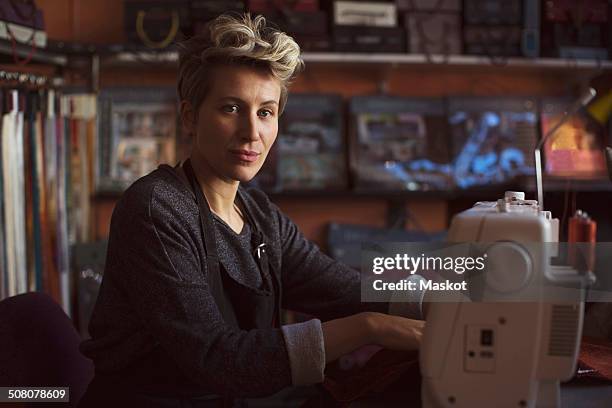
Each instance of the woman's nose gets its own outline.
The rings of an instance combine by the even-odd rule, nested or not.
[[[244,117],[242,126],[241,131],[241,137],[246,140],[251,141],[255,141],[259,139],[259,135],[258,118],[256,114],[254,115],[249,115]]]

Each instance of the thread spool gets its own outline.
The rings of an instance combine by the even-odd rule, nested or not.
[[[578,209],[575,214],[569,219],[568,232],[568,263],[577,270],[582,272],[589,271],[593,271],[595,262],[595,255],[596,233],[597,225],[595,221],[591,219],[587,213]]]

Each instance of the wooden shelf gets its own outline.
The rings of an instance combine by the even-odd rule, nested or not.
[[[444,191],[410,191],[400,190],[394,191],[390,190],[370,191],[350,190],[323,190],[281,191],[279,192],[267,191],[266,194],[273,199],[309,199],[328,198],[363,199],[402,200],[409,198],[432,198],[449,199],[456,195],[458,192]],[[123,193],[119,191],[110,191],[100,191],[94,194],[93,199],[114,200],[120,198]]]
[[[350,190],[314,190],[271,192],[266,193],[273,199],[315,199],[324,198],[367,199],[377,199],[393,201],[394,200],[403,200],[411,198],[427,198],[450,199],[454,193],[445,191],[432,191],[382,190],[378,191],[374,190]]]
[[[543,186],[544,192],[563,192],[567,190],[569,191],[582,192],[612,192],[612,181],[606,178],[572,178],[562,177],[548,176],[543,178]],[[535,191],[535,179],[527,181],[526,185],[526,189]]]
[[[12,43],[5,41],[0,41],[0,52],[2,60],[9,63],[14,63],[13,54],[15,54],[21,60],[31,57],[31,62],[60,66],[66,66],[68,62],[67,56],[63,54],[39,48],[32,49],[32,47],[27,45],[17,44],[13,47]]]
[[[360,53],[338,53],[334,52],[324,53],[305,53],[301,56],[306,63],[337,64],[367,64],[401,66],[424,66],[494,68],[510,68],[538,70],[567,70],[571,71],[580,70],[612,70],[612,61],[554,58],[498,58],[492,59],[487,57],[464,55],[452,55],[448,56],[440,55],[410,54]],[[171,67],[176,65],[178,60],[178,52],[174,51],[159,52],[147,51],[138,51],[128,52],[124,51],[102,55],[102,65],[106,67],[113,67],[158,64],[164,67]]]
[[[401,54],[371,54],[349,53],[304,53],[303,58],[305,62],[327,63],[370,64],[415,65],[434,65],[454,67],[459,66],[476,66],[498,68],[508,67],[513,68],[544,69],[595,69],[612,70],[612,61],[583,60],[555,58],[497,58],[493,59],[486,57],[466,55],[449,55]]]
[[[146,51],[121,51],[123,52],[111,53],[102,53],[100,56],[100,62],[102,67],[122,67],[145,66],[153,64],[160,67],[175,67],[178,62],[178,52],[174,51],[164,51],[160,52]]]
[[[376,199],[390,201],[401,201],[409,199],[418,199],[431,198],[445,200],[464,199],[483,200],[488,201],[503,197],[505,191],[523,191],[528,194],[535,195],[535,177],[534,180],[527,179],[522,182],[517,182],[509,184],[475,187],[467,189],[454,189],[446,191],[424,191],[390,190],[314,190],[266,192],[273,199],[369,199]],[[549,177],[544,179],[544,193],[562,192],[567,190],[569,180],[569,191],[582,192],[612,192],[612,181],[605,179],[568,179],[556,177]],[[94,195],[95,199],[117,200],[123,193],[118,191],[100,191]]]

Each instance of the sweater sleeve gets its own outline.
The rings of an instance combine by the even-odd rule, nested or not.
[[[324,378],[325,360],[326,362],[324,343],[322,329],[320,320],[316,319],[312,319],[305,322],[282,326],[282,329],[286,344],[291,365],[291,374],[292,384],[296,386],[313,384],[323,382]]]
[[[367,303],[361,302],[361,284],[359,272],[331,258],[322,252],[319,247],[304,237],[295,224],[275,206],[273,206],[279,225],[282,255],[283,302],[285,308],[309,314],[324,320],[328,320],[366,311],[388,312],[389,303]]]
[[[138,321],[142,322],[143,328],[168,354],[186,374],[210,391],[220,395],[232,395],[236,397],[253,397],[269,395],[291,384],[291,366],[281,329],[240,330],[226,324],[207,285],[206,271],[200,266],[205,262],[198,255],[199,235],[180,214],[188,206],[175,199],[169,199],[165,194],[155,194],[155,186],[148,191],[132,191],[133,201],[142,205],[118,205],[113,215],[106,273],[119,284],[121,291],[128,297]]]

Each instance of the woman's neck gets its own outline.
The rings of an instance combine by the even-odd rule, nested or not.
[[[239,182],[225,180],[216,175],[214,171],[202,160],[195,160],[191,156],[191,163],[199,184],[211,210],[229,224],[233,225],[239,215],[235,209],[234,204]]]

